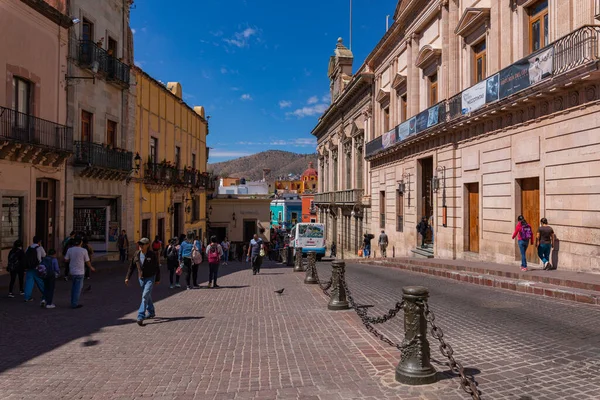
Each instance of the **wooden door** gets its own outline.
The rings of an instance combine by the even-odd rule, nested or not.
[[[540,217],[539,182],[539,178],[534,178],[521,179],[521,213],[529,224],[531,226],[533,234],[535,234],[539,225]],[[527,252],[527,261],[530,262],[535,263],[539,262],[535,246],[529,245]]]
[[[468,196],[468,250],[477,253],[479,252],[479,185],[476,183],[467,184]]]

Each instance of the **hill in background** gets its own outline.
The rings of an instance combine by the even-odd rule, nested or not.
[[[263,179],[263,169],[267,168],[272,169],[267,179],[269,181],[273,181],[280,176],[287,176],[288,174],[301,175],[308,167],[309,162],[313,162],[315,169],[317,166],[317,154],[299,154],[285,151],[275,150],[271,150],[219,163],[208,164],[208,171],[213,173],[221,177],[229,177],[244,178],[251,181]]]

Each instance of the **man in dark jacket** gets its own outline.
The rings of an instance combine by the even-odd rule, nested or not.
[[[422,219],[417,226],[417,230],[420,235],[421,235],[422,241],[421,248],[425,248],[425,241],[427,232],[429,229],[429,227],[427,219],[424,215]]]
[[[127,286],[132,275],[135,268],[137,268],[139,281],[142,291],[142,301],[138,313],[137,324],[142,327],[144,319],[151,319],[155,317],[155,310],[151,295],[153,286],[160,283],[160,269],[158,261],[158,256],[151,250],[149,250],[150,242],[149,238],[143,238],[138,241],[138,250],[135,254],[130,265],[126,276],[125,283]],[[145,315],[148,311],[148,316]]]

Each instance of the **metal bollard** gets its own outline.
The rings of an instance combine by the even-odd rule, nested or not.
[[[302,248],[297,246],[296,250],[295,261],[294,272],[304,272],[303,263],[303,257]]]
[[[401,359],[396,369],[395,377],[396,381],[410,385],[420,385],[433,383],[437,381],[436,369],[430,364],[430,347],[427,338],[427,322],[425,318],[424,311],[423,302],[427,301],[429,294],[427,288],[419,286],[403,287],[404,313],[404,323],[405,337],[402,344]]]
[[[305,284],[317,284],[318,282],[316,275],[316,252],[312,251],[308,252],[308,267],[306,271],[306,275],[304,281]]]
[[[336,260],[332,262],[332,287],[330,299],[328,306],[328,310],[345,310],[350,308],[346,295],[345,284],[341,281],[344,275],[345,271],[345,262],[341,260]]]
[[[281,248],[283,249],[280,249],[280,257],[282,265],[287,263],[287,252],[285,248]]]
[[[295,266],[294,265],[293,252],[293,247],[289,246],[286,249],[286,266],[291,267]]]

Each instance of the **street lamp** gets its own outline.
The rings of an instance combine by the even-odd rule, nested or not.
[[[175,208],[173,204],[172,204],[168,206],[168,210],[167,210],[169,214],[172,214],[170,215],[174,214]]]
[[[444,166],[439,166],[436,168],[436,172],[441,172],[442,176],[441,181],[442,179],[442,223],[443,227],[447,227],[447,217],[446,194],[446,177],[445,173],[446,167]],[[440,180],[436,175],[433,179],[433,186],[436,193],[439,189],[440,184]]]
[[[140,170],[141,164],[141,158],[138,151],[136,154],[134,158],[134,169],[136,173]]]

